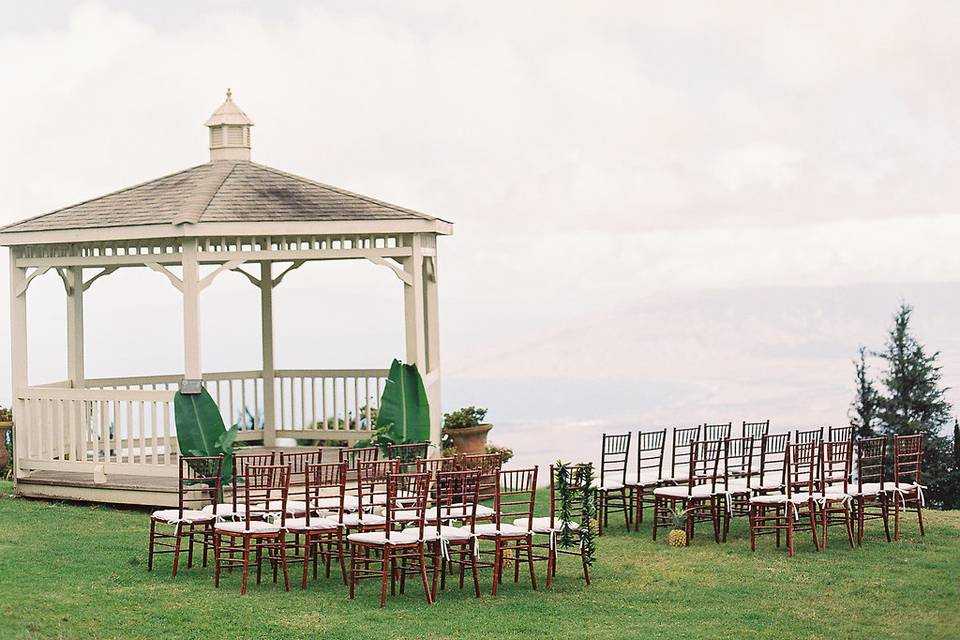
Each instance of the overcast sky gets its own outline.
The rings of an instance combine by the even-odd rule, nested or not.
[[[960,143],[959,7],[954,3],[707,3],[552,3],[0,2],[0,221],[14,221],[207,161],[205,119],[221,103],[226,86],[254,121],[253,160],[454,221],[455,235],[440,242],[440,282],[445,411],[469,403],[489,406],[494,441],[515,446],[524,461],[583,455],[582,438],[608,430],[770,417],[779,427],[844,423],[853,387],[851,362],[860,343],[879,348],[899,300],[915,304],[916,334],[933,349],[942,350],[945,383],[960,385],[960,340],[956,336],[960,286]],[[384,367],[403,350],[401,285],[388,271],[367,263],[313,264],[289,275],[277,292],[278,367]],[[127,270],[97,282],[86,299],[88,376],[180,372],[182,359],[179,295],[161,275],[145,270]],[[203,293],[204,368],[209,371],[259,367],[258,294],[244,278],[230,274]],[[58,277],[49,274],[30,285],[31,382],[64,378],[64,295]],[[9,400],[9,370],[0,366],[0,400]]]

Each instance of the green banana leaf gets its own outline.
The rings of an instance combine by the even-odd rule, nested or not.
[[[177,392],[174,399],[174,409],[178,443],[180,451],[192,456],[209,456],[224,455],[222,478],[224,483],[229,482],[232,476],[233,459],[232,450],[238,431],[238,425],[234,425],[227,431],[219,409],[205,388],[201,388],[201,393],[187,395]]]
[[[380,445],[427,441],[430,437],[429,405],[422,379],[415,364],[403,364],[395,358],[390,369],[382,395],[377,421],[378,440]]]

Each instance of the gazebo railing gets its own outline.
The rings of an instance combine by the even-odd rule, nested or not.
[[[85,388],[74,389],[62,382],[19,390],[14,404],[17,417],[17,456],[21,473],[33,470],[90,470],[102,464],[106,472],[121,472],[146,475],[175,473],[177,447],[173,400],[182,375],[159,375],[88,379]],[[388,370],[376,369],[288,369],[275,371],[272,427],[276,436],[313,440],[335,440],[354,441],[367,437],[374,421]],[[226,425],[240,423],[239,441],[252,441],[264,439],[264,383],[262,371],[237,371],[204,374],[204,385],[218,405]]]

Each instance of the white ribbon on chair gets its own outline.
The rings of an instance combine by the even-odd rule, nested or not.
[[[890,491],[895,494],[895,504],[896,502],[896,496],[899,496],[905,510],[906,508],[906,504],[907,494],[911,491],[916,490],[918,499],[921,507],[925,507],[925,497],[922,489],[928,488],[924,485],[916,484],[905,489],[898,486],[893,487]]]
[[[444,537],[441,534],[438,539],[440,544],[441,555],[444,560],[448,562],[451,560],[449,550],[449,541]]]

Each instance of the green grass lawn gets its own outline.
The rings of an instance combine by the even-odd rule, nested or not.
[[[363,582],[354,602],[336,579],[322,579],[288,593],[268,582],[239,596],[239,574],[228,575],[218,592],[213,588],[212,571],[196,567],[170,579],[170,556],[162,557],[153,573],[147,573],[145,552],[148,517],[141,511],[14,499],[10,483],[0,483],[0,638],[324,638],[588,638],[960,638],[960,512],[927,512],[927,537],[921,542],[912,523],[899,544],[886,544],[877,525],[868,530],[863,549],[852,550],[842,543],[839,529],[832,530],[831,549],[816,554],[807,534],[800,538],[797,557],[790,559],[766,537],[755,555],[751,554],[745,522],[735,521],[730,542],[719,546],[701,536],[687,550],[652,542],[648,525],[637,534],[615,526],[599,539],[593,586],[584,586],[576,558],[561,558],[560,572],[551,591],[531,592],[528,582],[505,582],[497,598],[474,599],[471,591],[448,590],[429,608],[415,584],[402,596],[389,598],[385,610],[377,609],[378,584]],[[489,590],[489,572],[484,573],[481,584]]]

